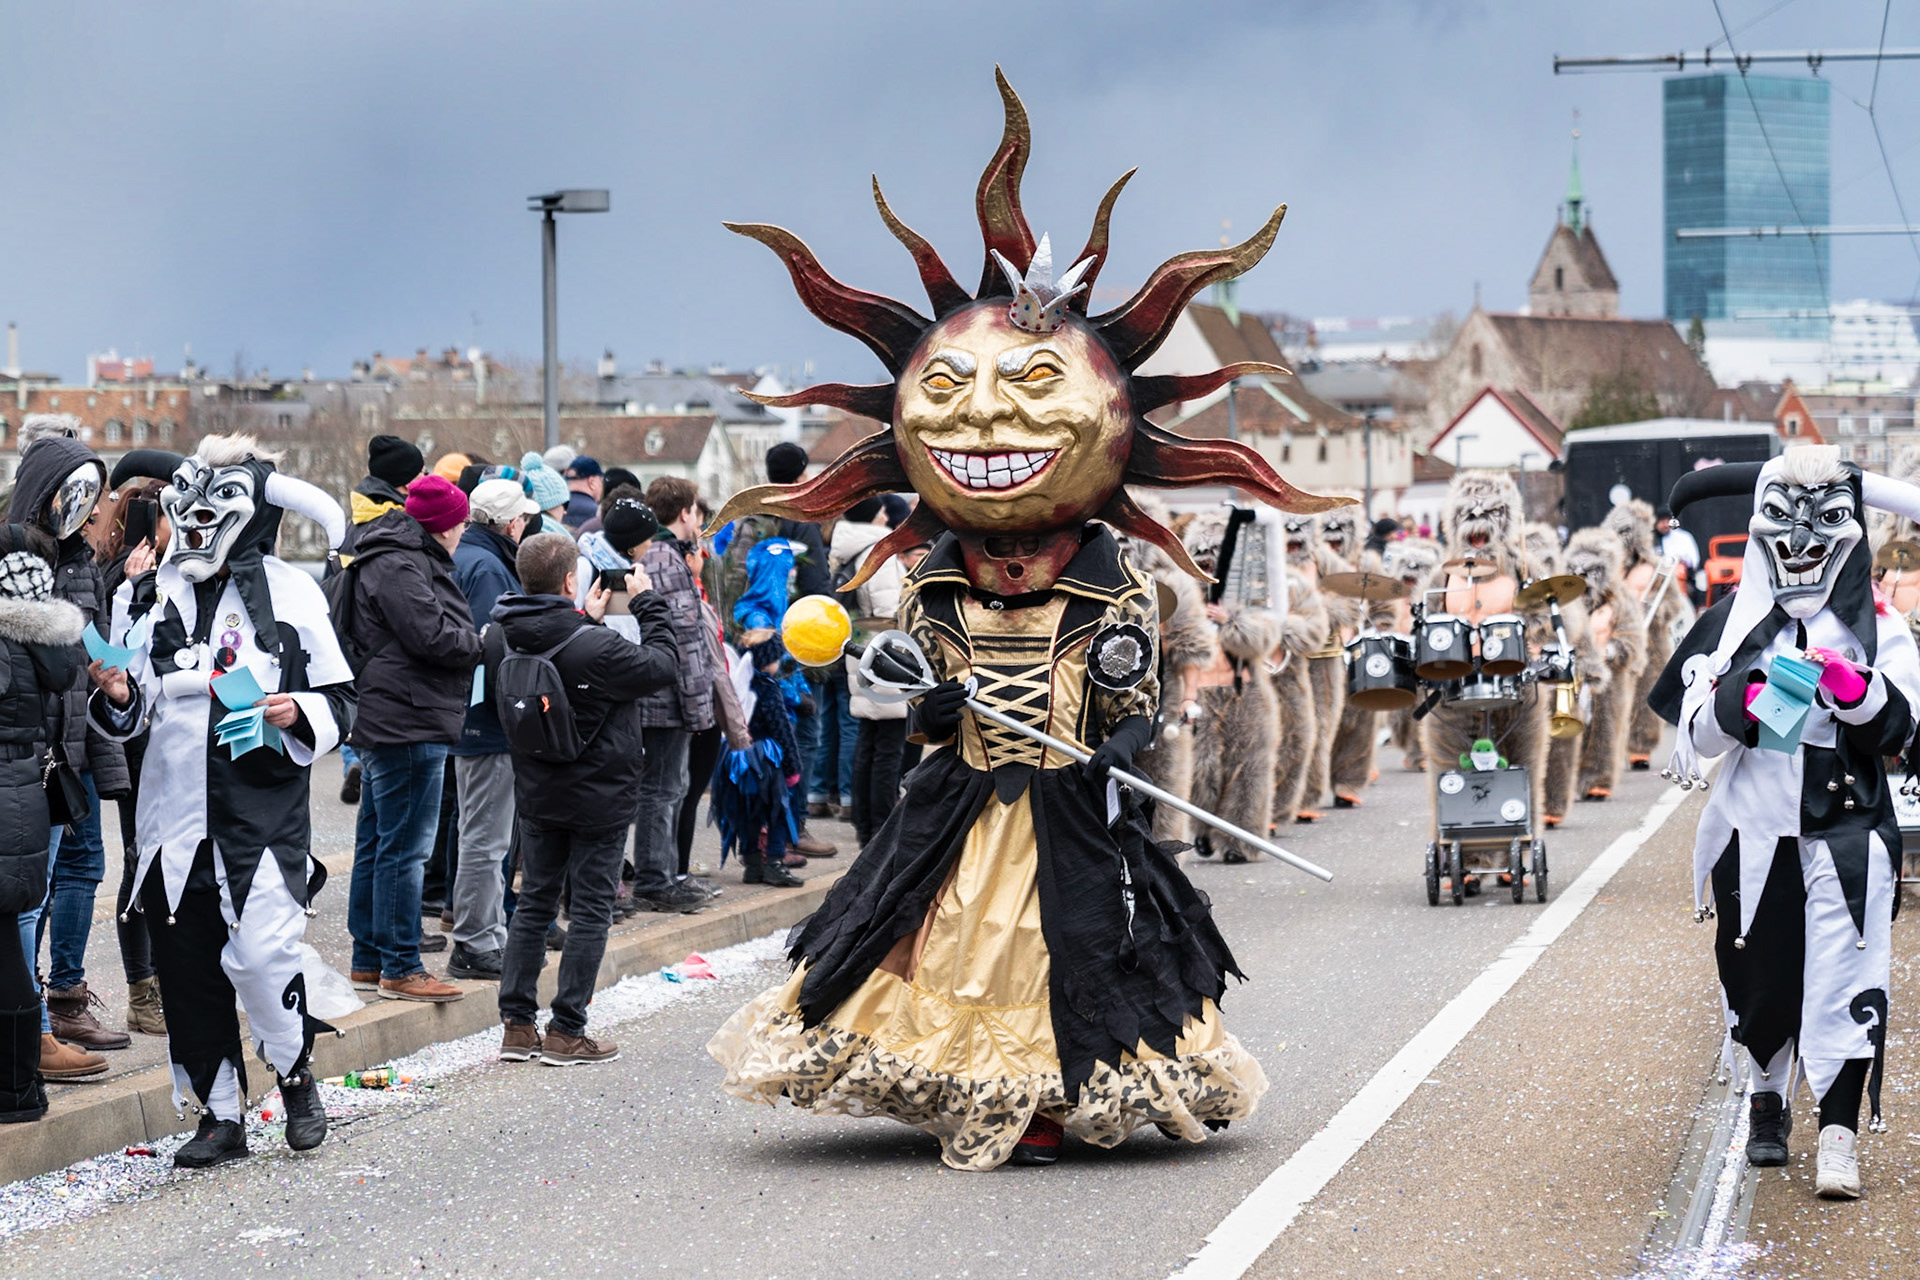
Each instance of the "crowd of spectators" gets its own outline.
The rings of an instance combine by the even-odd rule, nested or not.
[[[504,1057],[560,1063],[604,1061],[618,1050],[586,1035],[586,1011],[611,925],[639,912],[696,913],[724,892],[714,872],[692,859],[705,797],[747,884],[799,886],[794,871],[840,850],[808,829],[808,818],[848,820],[863,844],[888,817],[917,750],[907,744],[904,707],[861,698],[844,667],[804,671],[781,648],[778,621],[790,599],[834,592],[911,510],[906,498],[868,499],[829,525],[751,516],[706,536],[712,496],[681,477],[639,478],[563,447],[502,464],[453,453],[429,462],[413,443],[385,434],[370,441],[366,474],[347,496],[348,533],[324,573],[351,575],[336,624],[355,669],[359,713],[341,752],[340,801],[358,809],[347,909],[353,986],[384,999],[446,1003],[463,997],[451,979],[499,981]],[[123,746],[102,739],[85,718],[86,658],[12,645],[13,689],[0,699],[0,812],[15,760],[55,753],[78,774],[86,811],[21,848],[0,847],[0,908],[15,908],[0,951],[0,1000],[32,1013],[40,1077],[57,1081],[100,1079],[133,1033],[166,1034],[165,1008],[140,912],[126,910],[136,857],[132,805],[143,739]],[[0,569],[26,554],[47,568],[46,592],[106,634],[114,590],[164,559],[170,534],[151,481],[108,492],[104,466],[80,440],[56,435],[25,451],[0,539]],[[116,917],[129,997],[122,1031],[86,984],[86,950],[105,864],[99,805],[120,805],[124,867]],[[912,549],[842,599],[865,632],[893,625],[904,571],[926,552]],[[99,501],[83,528],[70,528],[71,476],[97,466]],[[537,981],[548,951],[559,951],[558,991],[544,1038],[535,1028]],[[805,474],[805,451],[783,442],[766,455],[768,478],[786,484]],[[43,689],[39,725],[13,728],[23,689]],[[0,573],[0,645],[17,595],[28,588]],[[444,976],[422,957],[446,952]]]

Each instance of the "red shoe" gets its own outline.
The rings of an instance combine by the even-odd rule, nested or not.
[[[1563,815],[1547,814],[1543,816],[1544,824],[1549,828],[1556,828],[1561,825],[1564,820]]]
[[[1358,796],[1354,794],[1336,792],[1333,806],[1337,809],[1356,809],[1362,806],[1362,802]]]
[[[1323,815],[1318,811],[1303,809],[1296,814],[1295,823],[1309,824],[1318,821]]]
[[[1036,1113],[1009,1158],[1009,1162],[1016,1165],[1037,1166],[1050,1165],[1056,1162],[1063,1141],[1064,1131],[1059,1122]]]
[[[1589,788],[1585,794],[1584,799],[1591,801],[1604,801],[1610,798],[1611,793],[1610,788],[1596,785]]]

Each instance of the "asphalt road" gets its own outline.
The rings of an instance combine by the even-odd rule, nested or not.
[[[889,1121],[828,1118],[748,1106],[724,1096],[704,1042],[737,1003],[778,977],[774,967],[702,988],[663,1010],[612,1030],[625,1051],[617,1063],[571,1071],[491,1062],[444,1081],[428,1101],[343,1125],[318,1153],[297,1159],[276,1148],[223,1171],[171,1179],[146,1198],[19,1238],[0,1252],[12,1274],[193,1277],[252,1274],[265,1265],[309,1275],[483,1274],[492,1275],[1165,1277],[1180,1267],[1213,1227],[1532,922],[1541,908],[1494,895],[1428,908],[1420,873],[1426,818],[1424,779],[1401,771],[1391,748],[1364,807],[1285,834],[1286,844],[1337,873],[1325,886],[1277,863],[1193,867],[1251,981],[1223,1003],[1230,1026],[1261,1059],[1274,1085],[1257,1117],[1200,1147],[1175,1146],[1150,1130],[1111,1152],[1071,1145],[1057,1167],[965,1175],[941,1167],[935,1141]],[[1634,825],[1666,783],[1631,773],[1608,804],[1580,804],[1551,842],[1554,886],[1565,888],[1616,835]]]

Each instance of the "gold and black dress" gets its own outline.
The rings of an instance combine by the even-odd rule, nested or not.
[[[1259,1065],[1225,1029],[1217,1005],[1235,965],[1203,898],[1152,839],[1147,816],[1110,786],[1091,785],[1078,762],[965,711],[958,734],[907,777],[903,800],[816,913],[792,937],[793,977],[742,1007],[709,1043],[733,1095],[772,1105],[782,1096],[815,1112],[890,1116],[939,1137],[948,1166],[988,1171],[1006,1160],[1036,1113],[1054,1118],[1079,1139],[1112,1147],[1146,1123],[1189,1142],[1253,1112],[1268,1083]],[[1128,688],[1103,687],[1088,677],[1088,649],[1110,635],[1157,636],[1152,582],[1125,562],[1104,526],[1095,525],[1053,589],[1007,599],[973,591],[950,536],[909,576],[901,616],[942,679],[978,679],[980,701],[1088,750],[1125,718],[1152,714],[1159,691],[1150,660]]]

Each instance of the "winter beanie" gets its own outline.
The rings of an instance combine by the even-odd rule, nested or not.
[[[425,463],[421,451],[411,443],[395,435],[378,435],[371,440],[368,447],[368,473],[396,489],[403,489],[422,473]]]
[[[804,474],[808,464],[807,454],[800,446],[791,442],[781,442],[767,451],[765,462],[769,482],[777,484],[790,484],[800,479]]]
[[[543,512],[567,505],[570,495],[566,483],[556,471],[549,467],[542,465],[528,472],[529,489],[530,495]]]
[[[429,475],[415,482],[407,494],[406,511],[430,533],[439,534],[460,524],[469,517],[468,497],[454,485],[441,477]]]
[[[621,498],[613,503],[602,518],[602,532],[608,544],[615,550],[623,554],[652,540],[660,525],[653,511],[642,502],[633,498]]]

